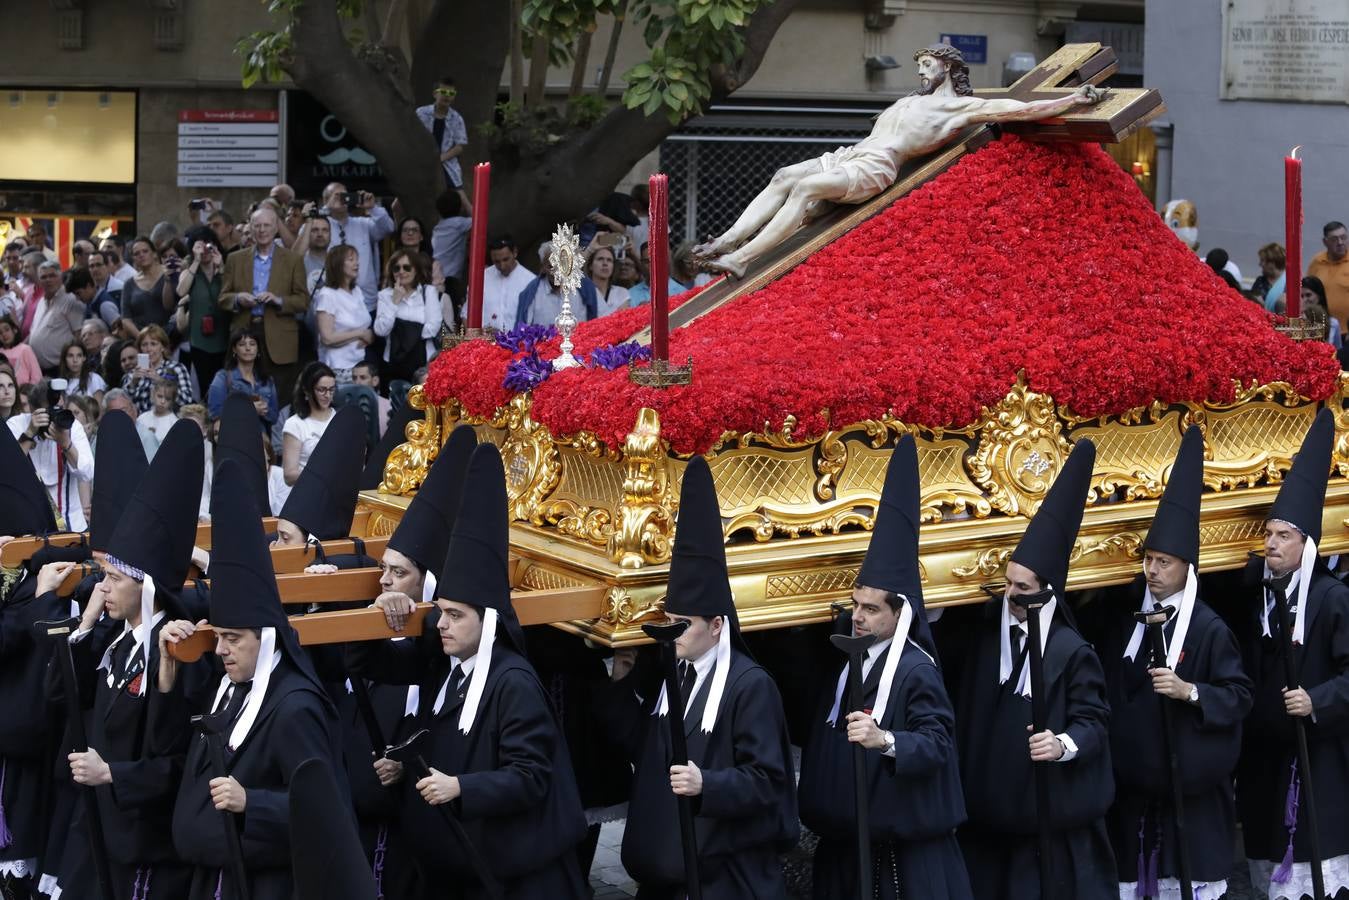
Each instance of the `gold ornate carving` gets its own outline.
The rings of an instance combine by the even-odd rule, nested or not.
[[[951,574],[957,578],[964,579],[975,577],[988,578],[1000,572],[1010,558],[1014,548],[1006,547],[995,547],[974,553],[972,564],[951,567]]]
[[[500,448],[506,475],[507,492],[512,518],[543,525],[542,502],[557,485],[560,471],[557,448],[546,428],[535,422],[530,415],[531,399],[526,393],[513,398],[508,406],[500,409],[489,424],[506,430],[507,434]]]
[[[528,564],[521,577],[519,587],[524,590],[557,590],[568,588],[585,586],[585,582],[580,579],[537,564]]]
[[[623,497],[618,520],[607,542],[608,557],[626,569],[667,561],[670,557],[671,539],[677,495],[672,488],[668,461],[660,430],[659,417],[655,410],[643,407],[639,412],[636,424],[624,443],[623,462],[624,470]]]
[[[1096,425],[1077,427],[1070,433],[1074,442],[1083,438],[1091,439],[1098,449],[1087,501],[1089,505],[1122,489],[1124,500],[1134,500],[1160,496],[1183,434],[1180,411],[1169,411],[1159,402],[1150,406],[1137,408],[1117,417],[1099,417]],[[1087,421],[1071,417],[1060,407],[1060,413],[1071,425]]]
[[[428,407],[423,387],[418,384],[409,391],[407,401],[414,409],[425,410],[425,420],[410,422],[404,431],[408,441],[391,451],[386,461],[383,480],[379,490],[399,495],[407,495],[413,493],[423,481],[430,465],[437,455],[441,444],[441,432],[440,425],[442,415],[457,408],[457,404],[452,404],[444,411],[437,407]]]
[[[1032,516],[1067,457],[1070,449],[1057,416],[1052,398],[1029,390],[1023,372],[1013,388],[998,405],[986,412],[981,422],[979,443],[969,462],[969,469],[976,483],[983,487],[993,508],[1007,515]]]
[[[648,616],[656,616],[664,613],[664,600],[660,597],[644,603],[636,601],[624,587],[614,586],[607,591],[603,601],[600,620],[612,626],[629,626]]]
[[[1195,418],[1202,422],[1211,456],[1205,467],[1205,486],[1212,490],[1223,491],[1241,487],[1253,487],[1263,482],[1278,483],[1290,465],[1315,414],[1317,408],[1301,398],[1284,382],[1238,389],[1235,403],[1195,408]]]
[[[614,458],[617,454],[606,454],[603,446],[592,434],[587,433],[558,446],[561,473],[558,485],[540,511],[544,522],[555,525],[560,533],[600,546],[605,546],[613,532],[614,512],[622,502],[622,470]]]
[[[1094,554],[1102,554],[1108,556],[1122,556],[1132,559],[1141,558],[1143,537],[1134,532],[1119,532],[1100,539],[1077,539],[1070,555],[1070,562],[1076,562],[1086,556]]]

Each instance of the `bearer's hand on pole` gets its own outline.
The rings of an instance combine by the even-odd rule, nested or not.
[[[611,681],[620,682],[630,674],[636,663],[638,652],[636,648],[619,648],[614,650],[612,662]]]
[[[675,765],[670,768],[670,780],[673,793],[679,796],[694,797],[702,794],[703,782],[701,771],[691,760],[687,765]]]
[[[95,749],[90,748],[85,752],[67,754],[73,780],[79,784],[89,786],[112,784],[112,774],[110,768]]]
[[[1188,700],[1191,692],[1192,685],[1177,676],[1173,670],[1163,667],[1149,669],[1154,693],[1174,699],[1183,701]]]
[[[438,805],[451,802],[460,796],[460,783],[457,777],[446,775],[434,768],[429,768],[430,774],[417,782],[415,786],[417,790],[429,805]]]
[[[52,562],[44,565],[39,571],[36,584],[36,595],[40,596],[46,593],[54,591],[58,588],[64,579],[75,566],[75,562]]]
[[[884,731],[879,728],[870,714],[859,710],[848,714],[846,718],[847,724],[847,738],[849,742],[858,744],[867,749],[874,750],[883,749],[886,744]]]
[[[241,815],[246,809],[246,791],[233,776],[212,778],[209,783],[213,806],[218,810],[227,811]]]
[[[1290,716],[1301,717],[1311,716],[1313,712],[1312,702],[1306,690],[1302,688],[1292,689],[1285,689],[1283,693],[1286,710]]]
[[[199,626],[207,624],[204,618],[195,624],[185,620],[176,620],[168,622],[161,628],[159,635],[159,672],[158,676],[159,692],[164,693],[171,692],[176,682],[179,662],[169,654],[169,646],[190,637]]]
[[[1064,755],[1064,747],[1055,734],[1048,729],[1041,732],[1032,734],[1029,739],[1029,750],[1031,760],[1035,762],[1048,762],[1057,760]],[[1027,726],[1029,732],[1032,726]]]
[[[382,786],[389,787],[402,781],[404,768],[402,763],[385,757],[381,757],[373,762],[373,767]]]
[[[380,594],[373,604],[384,611],[388,626],[395,631],[403,631],[408,617],[411,613],[415,605],[412,599],[402,592],[391,591]]]

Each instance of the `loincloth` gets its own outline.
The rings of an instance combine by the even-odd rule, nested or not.
[[[896,182],[899,167],[890,151],[879,148],[850,146],[824,153],[819,159],[823,171],[839,169],[846,173],[848,178],[848,187],[844,196],[835,201],[842,203],[860,203],[876,196]]]

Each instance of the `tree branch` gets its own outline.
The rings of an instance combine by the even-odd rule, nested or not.
[[[761,8],[753,14],[746,26],[745,50],[733,72],[728,73],[722,87],[726,96],[743,86],[755,74],[782,24],[801,5],[801,0],[778,0],[770,5]],[[717,92],[717,85],[713,86],[714,97]]]

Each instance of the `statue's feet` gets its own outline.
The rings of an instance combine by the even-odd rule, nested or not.
[[[695,259],[708,260],[718,257],[730,250],[729,242],[725,241],[723,237],[717,237],[696,246],[692,249],[691,254]]]
[[[735,254],[727,254],[714,259],[705,259],[697,261],[697,268],[702,271],[726,275],[737,280],[743,278],[746,270],[746,264],[737,259]]]

